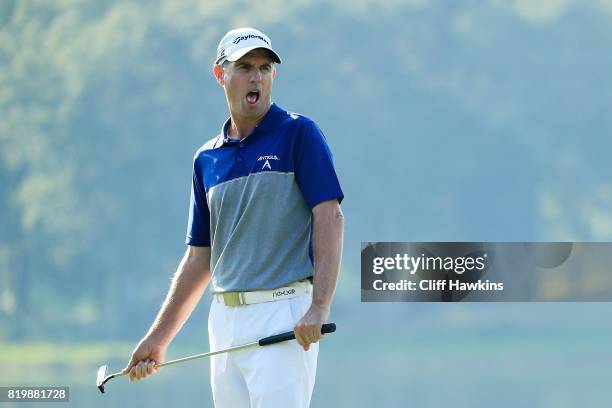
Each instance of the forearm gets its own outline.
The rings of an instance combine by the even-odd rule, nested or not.
[[[181,261],[177,270],[173,277],[171,285],[167,295],[154,322],[151,326],[146,336],[164,344],[169,344],[181,328],[193,311],[201,298],[210,280],[209,253],[210,249],[206,249],[207,254],[195,254],[188,249]],[[202,256],[208,255],[206,262],[202,262]]]
[[[344,217],[338,204],[334,199],[334,202],[327,202],[322,204],[323,208],[315,208],[314,212],[313,239],[313,252],[315,264],[315,269],[313,285],[313,305],[322,308],[329,309],[331,304],[337,283],[340,267],[343,244],[343,239]]]

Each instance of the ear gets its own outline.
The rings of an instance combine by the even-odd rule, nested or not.
[[[272,77],[275,78],[276,76],[276,69],[274,65],[273,64],[273,68]]]
[[[213,74],[216,78],[219,85],[224,86],[224,74],[223,70],[219,65],[215,64],[213,66]]]

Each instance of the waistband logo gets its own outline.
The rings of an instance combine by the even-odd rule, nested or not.
[[[273,292],[273,298],[281,297],[283,296],[287,296],[295,294],[295,289],[287,289],[285,290],[281,290]]]

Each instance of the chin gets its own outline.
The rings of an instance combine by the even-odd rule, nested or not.
[[[264,108],[265,104],[261,103],[261,101],[259,102],[253,106],[249,105],[246,105],[246,110],[249,112],[255,113],[256,112],[260,112],[264,110]]]
[[[255,114],[261,111],[261,106],[258,105],[254,106],[249,106],[247,105],[244,110],[245,113],[250,114]]]

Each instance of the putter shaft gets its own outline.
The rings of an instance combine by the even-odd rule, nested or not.
[[[295,335],[293,331],[283,333],[266,337],[254,342],[242,345],[220,350],[208,352],[173,360],[160,364],[154,365],[154,368],[160,368],[171,365],[188,361],[212,356],[218,354],[232,352],[244,349],[258,346],[261,347],[295,339]],[[107,365],[103,365],[98,369],[97,382],[97,386],[100,392],[104,393],[104,384],[113,378],[127,375],[128,373],[119,372],[112,374],[106,376]],[[322,325],[321,334],[332,333],[337,329],[334,323],[328,323]]]
[[[237,351],[242,349],[251,348],[249,347],[259,346],[259,342],[253,342],[247,344],[224,349],[195,355],[177,359],[162,363],[163,364],[155,364],[153,368],[160,368],[168,366],[175,364],[197,359],[208,357],[218,354]],[[106,383],[110,379],[126,375],[130,373],[116,372],[118,373],[111,374],[105,377],[102,384]]]
[[[183,362],[211,356],[218,354],[236,351],[243,349],[249,348],[254,346],[258,346],[260,344],[257,342],[254,342],[243,345],[237,346],[230,348],[204,353],[173,360],[160,364],[156,364],[153,368],[159,368],[179,363]]]

